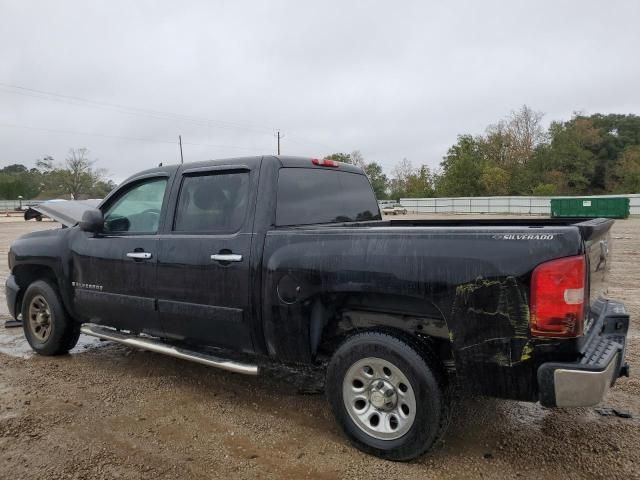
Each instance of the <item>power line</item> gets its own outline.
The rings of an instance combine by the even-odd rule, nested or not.
[[[43,91],[15,85],[0,83],[0,87],[6,88],[5,93],[10,93],[40,99],[59,102],[72,105],[90,108],[96,108],[104,110],[116,111],[122,113],[160,119],[181,121],[191,123],[219,128],[237,129],[265,133],[269,133],[273,132],[273,128],[244,125],[223,121],[186,115],[164,111],[143,108],[113,103],[92,100],[80,97],[66,95]]]
[[[51,92],[0,82],[0,88],[4,88],[1,92],[19,95],[38,99],[58,102],[80,107],[101,109],[109,111],[158,119],[185,122],[203,126],[250,131],[262,133],[271,133],[276,129],[269,127],[261,127],[199,117],[164,111],[93,100],[85,98]],[[330,150],[334,147],[308,139],[288,132],[291,140],[295,143],[311,144]]]
[[[68,130],[54,129],[42,127],[36,127],[3,123],[0,123],[0,127],[45,131],[51,133],[77,135],[82,135],[116,139],[154,143],[175,145],[175,141],[137,137],[124,136],[87,132],[83,132]],[[202,146],[216,148],[225,148],[245,150],[254,152],[259,149],[253,148],[229,145],[211,144],[191,142],[181,142],[185,145]]]

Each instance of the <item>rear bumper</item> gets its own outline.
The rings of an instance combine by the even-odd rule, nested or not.
[[[20,292],[20,288],[17,283],[13,275],[9,275],[5,283],[5,295],[8,308],[10,314],[13,318],[17,318],[18,312],[16,311],[17,305],[17,300]]]
[[[599,314],[591,328],[589,337],[581,350],[581,359],[571,363],[548,362],[541,365],[537,372],[540,403],[548,407],[569,407],[592,406],[601,402],[609,389],[618,377],[629,374],[629,368],[625,361],[626,339],[629,322],[629,317],[623,303],[612,300],[603,300],[595,303],[594,308]]]

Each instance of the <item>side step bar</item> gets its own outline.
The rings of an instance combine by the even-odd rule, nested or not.
[[[142,337],[135,335],[127,334],[111,329],[92,324],[82,324],[80,333],[106,340],[114,341],[129,346],[139,348],[206,365],[237,373],[249,375],[258,375],[258,366],[254,365],[246,364],[209,355],[169,345],[150,337]]]

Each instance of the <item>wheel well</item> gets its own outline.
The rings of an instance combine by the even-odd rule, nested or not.
[[[411,336],[422,342],[428,343],[430,347],[438,356],[447,368],[453,368],[453,354],[448,327],[441,313],[433,303],[421,299],[401,297],[393,295],[335,295],[324,298],[318,298],[314,302],[310,319],[310,337],[312,354],[323,357],[330,357],[344,339],[355,332],[370,330],[383,330],[389,333],[395,332],[400,336]]]
[[[58,285],[54,271],[50,267],[39,265],[21,265],[13,268],[13,273],[14,277],[20,289],[16,302],[16,311],[20,313],[23,297],[28,286],[37,280],[46,280],[56,285]]]

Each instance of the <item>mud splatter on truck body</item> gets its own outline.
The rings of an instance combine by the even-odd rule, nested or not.
[[[537,265],[549,260],[584,253],[587,246],[580,230],[572,225],[538,221],[533,225],[506,220],[496,220],[488,227],[481,221],[447,222],[452,226],[429,222],[372,222],[354,226],[297,227],[270,230],[266,236],[263,261],[263,316],[269,354],[286,357],[293,361],[308,361],[313,353],[313,346],[302,345],[294,339],[309,335],[313,325],[312,309],[317,302],[328,306],[321,321],[324,330],[331,330],[332,321],[338,324],[333,331],[378,325],[400,327],[417,334],[424,333],[450,342],[452,359],[464,386],[475,392],[506,398],[533,400],[537,398],[536,369],[546,359],[545,352],[558,343],[557,339],[532,339],[529,328],[529,294],[531,273]],[[577,356],[578,342],[564,340],[562,347],[563,357]],[[440,321],[445,329],[433,330],[433,321]],[[353,323],[354,311],[358,314],[358,322]]]

